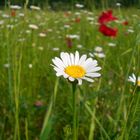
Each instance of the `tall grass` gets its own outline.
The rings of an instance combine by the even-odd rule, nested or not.
[[[134,9],[122,10],[120,16],[120,10],[114,10],[114,14],[120,18],[120,20],[126,20],[130,23],[127,27],[119,23],[113,23],[112,25],[117,27],[119,31],[117,38],[109,38],[104,36],[98,32],[97,18],[101,11],[94,10],[92,12],[81,10],[76,10],[71,13],[47,11],[35,11],[31,10],[21,11],[16,11],[16,16],[7,18],[2,17],[3,14],[10,15],[10,9],[1,12],[0,20],[4,21],[4,24],[0,25],[0,59],[0,96],[1,100],[0,105],[0,139],[5,140],[32,140],[36,139],[47,140],[72,139],[73,135],[73,116],[72,93],[71,84],[64,78],[57,79],[51,65],[51,59],[59,55],[61,51],[74,52],[77,50],[82,54],[86,54],[93,53],[96,46],[101,46],[106,56],[105,58],[94,57],[99,61],[99,64],[102,68],[102,75],[100,79],[95,79],[93,85],[83,80],[83,86],[77,87],[76,94],[77,102],[74,102],[79,110],[76,110],[77,117],[76,134],[77,139],[82,140],[138,140],[140,137],[140,121],[139,117],[140,113],[140,89],[127,81],[128,77],[133,72],[139,75],[140,61],[140,57],[139,24],[139,9]],[[66,37],[69,34],[75,34],[80,36],[80,39],[72,39],[72,48],[67,48]],[[35,30],[29,28],[29,24],[33,24],[37,25],[39,29]],[[107,43],[113,43],[117,45],[114,47],[110,47]],[[46,37],[40,37],[38,33],[45,33]],[[75,18],[80,17],[80,22],[75,22]],[[135,31],[133,33],[128,32],[128,28]],[[25,13],[24,17],[19,16],[19,13]],[[69,24],[71,28],[63,27]],[[88,17],[93,18],[93,20],[87,20]],[[78,45],[83,45],[80,49]]]

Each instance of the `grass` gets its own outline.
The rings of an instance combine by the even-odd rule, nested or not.
[[[69,14],[65,12],[41,11],[21,11],[16,11],[16,16],[14,17],[4,18],[1,16],[5,14],[10,15],[10,10],[1,11],[0,21],[4,21],[4,24],[0,25],[0,78],[0,96],[1,100],[0,105],[0,140],[7,140],[68,140],[72,139],[73,116],[72,97],[72,90],[71,85],[67,80],[60,77],[58,80],[52,67],[50,64],[52,63],[51,59],[59,55],[61,51],[74,52],[77,50],[82,54],[86,54],[93,53],[96,46],[101,46],[106,56],[105,58],[101,58],[95,57],[102,68],[101,72],[102,76],[93,83],[89,83],[84,80],[82,86],[78,86],[76,91],[77,95],[77,109],[78,119],[77,117],[78,127],[77,134],[79,140],[136,140],[140,139],[140,88],[134,86],[127,80],[129,75],[134,72],[138,75],[140,67],[140,43],[139,39],[140,35],[139,31],[140,27],[139,9],[129,9],[121,10],[121,16],[119,10],[114,10],[114,15],[118,17],[119,21],[124,20],[128,21],[129,25],[125,26],[120,23],[111,24],[119,29],[117,38],[111,38],[103,36],[98,30],[97,19],[101,12],[96,10],[92,12],[77,10]],[[65,37],[69,34],[75,34],[80,36],[80,38],[72,40],[72,48],[68,48]],[[40,28],[36,30],[29,28],[29,24],[34,24]],[[107,44],[111,42],[117,45],[115,47],[111,47]],[[46,37],[40,37],[38,33],[45,33]],[[76,17],[80,17],[81,21],[77,23],[75,20]],[[19,16],[19,13],[25,13],[24,17]],[[93,20],[89,21],[87,17],[95,18]],[[128,29],[134,30],[134,33],[128,32]],[[63,27],[70,24],[70,28]],[[81,45],[84,47],[78,48],[77,46]],[[54,52],[54,48],[60,49]]]

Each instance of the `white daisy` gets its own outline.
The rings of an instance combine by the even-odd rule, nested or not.
[[[133,72],[132,76],[129,76],[128,81],[132,82],[134,85],[137,84],[137,86],[140,86],[140,76],[138,77],[137,78]]]
[[[93,58],[87,58],[87,55],[82,55],[80,58],[78,50],[77,52],[76,50],[75,54],[69,53],[71,54],[69,54],[65,52],[61,52],[60,57],[61,58],[56,57],[53,59],[52,60],[54,69],[56,72],[56,76],[63,76],[64,78],[68,78],[72,83],[75,80],[77,80],[79,85],[83,84],[82,83],[82,80],[86,80],[90,82],[94,82],[95,81],[91,78],[99,77],[102,75],[96,71],[98,71],[102,68],[96,65],[98,65],[97,61],[92,59]]]

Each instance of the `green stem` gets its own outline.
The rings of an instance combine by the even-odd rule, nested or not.
[[[72,85],[73,99],[72,97],[73,109],[73,140],[77,140],[77,115],[76,102],[76,91],[75,93],[76,89],[76,85],[78,85],[74,82],[73,81]]]
[[[59,80],[57,77],[55,84],[53,96],[52,95],[51,101],[46,114],[44,120],[43,126],[41,131],[40,140],[44,140],[48,139],[48,134],[50,130],[51,126],[49,126],[50,120],[52,113],[53,107],[54,107],[57,94],[58,87],[59,81]]]

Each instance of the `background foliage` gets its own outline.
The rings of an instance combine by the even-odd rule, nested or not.
[[[74,6],[75,3],[79,3],[84,4],[86,8],[88,8],[92,9],[93,7],[98,8],[104,7],[105,5],[105,7],[109,6],[110,7],[114,7],[118,2],[122,4],[123,7],[138,6],[136,7],[140,8],[140,0],[29,0],[29,5],[31,5],[31,4],[40,6],[45,7],[47,5],[48,5],[54,8],[56,7],[56,5],[60,6],[61,4],[65,4],[64,3],[69,5],[70,6]],[[5,5],[9,2],[11,4],[15,4],[24,5],[24,4],[26,0],[4,0],[6,1],[2,0],[4,1],[0,1],[0,5]]]

